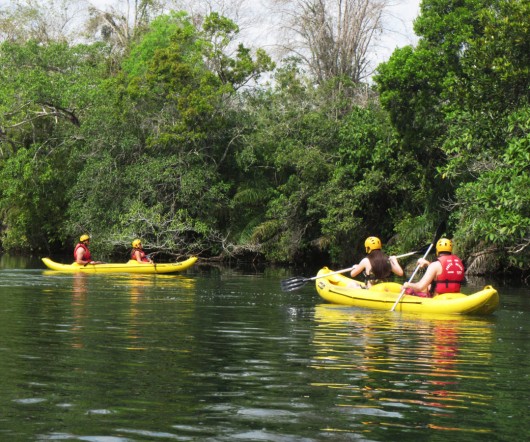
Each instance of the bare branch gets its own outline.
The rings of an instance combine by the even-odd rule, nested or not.
[[[285,37],[282,46],[287,52],[296,54],[304,60],[316,80],[320,83],[335,77],[345,76],[351,78],[357,84],[370,75],[370,51],[377,38],[383,31],[383,14],[390,0],[298,0],[294,1],[276,0],[272,3],[282,6],[283,21],[281,27]]]

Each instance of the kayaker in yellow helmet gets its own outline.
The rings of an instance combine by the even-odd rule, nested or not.
[[[150,263],[152,264],[153,262],[146,254],[143,249],[142,244],[140,239],[136,239],[132,242],[132,246],[131,259],[140,262],[146,263]]]
[[[79,240],[79,243],[75,246],[74,251],[74,259],[77,264],[85,266],[89,264],[100,264],[102,261],[96,261],[92,260],[90,251],[88,247],[90,242],[90,236],[87,234],[82,234]]]
[[[397,258],[393,256],[388,257],[382,250],[382,244],[379,238],[372,236],[365,239],[365,248],[367,256],[360,261],[359,264],[353,266],[350,275],[354,277],[364,272],[366,287],[370,287],[373,284],[387,280],[391,275],[393,273],[398,276],[403,276],[403,270],[398,262]]]
[[[446,238],[441,238],[436,245],[436,253],[437,259],[431,263],[423,258],[418,259],[418,265],[422,267],[427,266],[425,273],[421,279],[416,283],[408,282],[404,284],[406,294],[424,297],[432,297],[438,294],[447,293],[458,293],[465,276],[465,271],[464,266],[460,258],[452,253],[453,248],[453,244],[451,240]]]

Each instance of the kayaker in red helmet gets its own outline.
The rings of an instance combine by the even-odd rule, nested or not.
[[[458,293],[465,276],[465,271],[464,266],[460,258],[452,253],[453,248],[453,244],[451,240],[446,238],[441,238],[436,245],[436,250],[437,260],[431,263],[423,258],[418,259],[418,265],[422,267],[427,266],[427,270],[421,279],[417,283],[407,282],[404,285],[406,294],[424,297],[432,297],[439,294],[446,293]]]

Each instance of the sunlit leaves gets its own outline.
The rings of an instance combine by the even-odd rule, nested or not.
[[[420,16],[415,23],[415,29],[421,37],[417,47],[396,51],[389,61],[381,66],[377,81],[380,87],[383,106],[389,110],[392,120],[405,142],[408,151],[420,147],[418,161],[427,161],[428,173],[432,177],[431,186],[438,196],[425,202],[431,213],[440,208],[451,209],[456,225],[455,236],[459,240],[462,252],[481,257],[485,269],[491,269],[479,251],[493,247],[506,256],[494,258],[497,266],[504,260],[511,265],[528,261],[529,250],[528,203],[527,198],[529,183],[527,164],[528,148],[528,118],[530,82],[530,48],[529,3],[516,0],[501,0],[493,3],[485,0],[467,0],[460,2],[429,0],[422,3]],[[472,271],[481,272],[477,264]]]

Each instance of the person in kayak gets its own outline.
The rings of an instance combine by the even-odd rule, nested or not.
[[[90,242],[90,236],[86,234],[82,234],[79,241],[74,250],[74,258],[76,263],[80,265],[86,266],[88,264],[100,264],[102,261],[96,261],[92,260],[91,254],[88,247]]]
[[[143,263],[150,263],[152,264],[153,262],[146,254],[143,249],[142,244],[140,239],[136,239],[132,242],[132,246],[131,259]]]
[[[359,264],[353,266],[350,275],[354,277],[364,272],[365,282],[365,287],[367,288],[374,284],[388,280],[392,273],[398,276],[403,276],[403,270],[398,262],[397,258],[393,256],[388,257],[382,250],[382,244],[379,238],[371,236],[365,240],[365,248],[367,256],[360,261]],[[354,282],[356,287],[363,287]]]
[[[460,258],[452,253],[453,247],[452,240],[445,238],[441,238],[436,245],[436,261],[430,262],[423,258],[418,259],[418,264],[421,268],[427,266],[427,270],[421,279],[417,283],[407,282],[403,285],[406,294],[423,297],[431,297],[445,293],[458,293],[465,276],[465,268]]]

